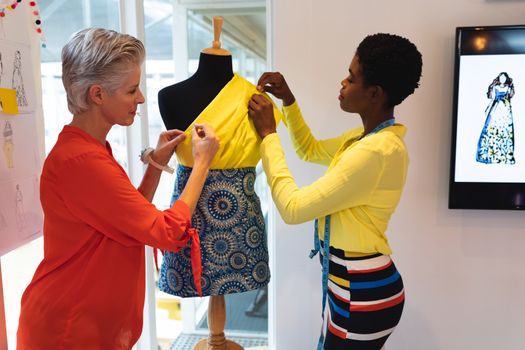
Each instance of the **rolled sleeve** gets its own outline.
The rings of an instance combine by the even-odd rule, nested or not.
[[[126,246],[145,244],[165,250],[176,250],[185,245],[188,240],[187,229],[192,225],[188,206],[181,201],[177,201],[173,207],[164,211],[158,210],[155,206],[145,199],[131,183],[125,173],[110,156],[98,153],[88,153],[68,160],[64,167],[68,171],[61,178],[61,196],[66,206],[73,215],[97,231]]]

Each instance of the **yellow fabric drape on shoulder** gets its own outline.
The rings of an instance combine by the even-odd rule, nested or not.
[[[179,163],[185,166],[192,167],[193,163],[191,140],[191,131],[195,123],[206,123],[212,126],[220,140],[220,147],[211,165],[211,169],[224,169],[248,167],[255,167],[260,159],[259,147],[261,140],[256,131],[252,121],[248,116],[248,103],[253,94],[258,93],[256,86],[235,73],[234,76],[224,87],[214,99],[200,114],[186,130],[187,137],[185,141],[177,146],[176,152]],[[282,113],[274,106],[274,114],[277,124],[282,118]]]

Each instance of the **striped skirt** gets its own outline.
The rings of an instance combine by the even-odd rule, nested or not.
[[[400,320],[404,304],[404,289],[402,279],[393,262],[389,256],[380,254],[356,258],[346,257],[344,251],[330,247],[329,277],[328,284],[328,306],[327,327],[324,350],[380,350]]]

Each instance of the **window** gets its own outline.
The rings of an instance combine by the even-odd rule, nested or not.
[[[92,0],[79,2],[71,1],[40,2],[41,17],[45,26],[46,48],[41,49],[41,61],[43,100],[43,107],[45,119],[45,144],[46,154],[51,150],[62,128],[71,121],[72,116],[67,107],[67,101],[61,78],[61,50],[72,34],[79,30],[89,27],[100,27],[119,31],[119,0]],[[114,126],[107,137],[112,147],[113,153],[118,162],[126,169],[128,169],[126,147],[126,133],[124,127]]]

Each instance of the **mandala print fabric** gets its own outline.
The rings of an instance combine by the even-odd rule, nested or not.
[[[254,190],[255,176],[255,168],[245,168],[214,170],[210,171],[193,217],[192,223],[199,233],[201,242],[202,262],[202,288],[203,296],[237,293],[258,289],[266,285],[270,278],[264,217],[261,210],[259,199]],[[192,276],[189,246],[178,252],[166,252],[160,272],[159,289],[167,293],[182,297],[192,297],[197,296]],[[173,201],[178,198],[188,179],[192,169],[178,165]]]

